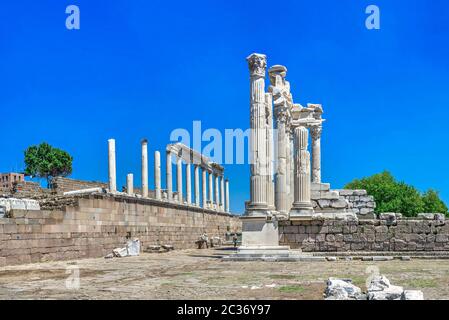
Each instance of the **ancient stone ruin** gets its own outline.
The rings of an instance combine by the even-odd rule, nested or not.
[[[308,104],[304,107],[293,99],[287,79],[287,68],[278,64],[268,69],[270,84],[266,92],[267,59],[265,55],[254,53],[247,58],[250,75],[250,119],[251,131],[250,140],[251,166],[250,199],[246,205],[246,212],[242,218],[243,228],[243,245],[232,259],[266,258],[283,260],[292,258],[291,248],[309,252],[370,251],[449,251],[449,226],[445,223],[443,214],[422,215],[413,219],[404,219],[401,214],[391,213],[378,217],[374,214],[375,204],[374,199],[364,190],[332,190],[329,183],[321,182],[321,137],[323,129],[323,107],[318,104]],[[311,154],[309,150],[309,140],[311,140]]]
[[[224,168],[202,154],[179,143],[166,145],[165,176],[159,150],[154,152],[154,171],[148,172],[148,140],[141,140],[141,180],[137,187],[132,172],[126,176],[126,186],[119,188],[117,184],[116,142],[113,138],[108,141],[108,182],[92,182],[61,178],[53,179],[50,190],[31,182],[22,181],[13,188],[0,188],[0,266],[43,261],[105,256],[131,238],[139,238],[142,248],[151,250],[164,247],[177,249],[194,248],[199,237],[206,233],[211,238],[225,239],[229,234],[242,232],[242,245],[235,256],[228,257],[237,260],[267,259],[271,261],[333,261],[351,256],[367,260],[412,257],[443,257],[449,252],[449,227],[443,215],[422,213],[415,218],[405,218],[399,213],[386,213],[376,216],[374,199],[364,190],[335,190],[321,179],[321,140],[323,129],[323,107],[317,103],[303,106],[293,99],[287,79],[287,67],[276,65],[268,69],[269,85],[266,89],[267,62],[265,54],[252,54],[247,58],[250,72],[250,147],[251,163],[250,199],[246,204],[246,214],[241,217],[231,213],[229,182],[224,176]],[[149,177],[154,174],[154,189],[149,187]],[[173,165],[176,169],[173,179]]]

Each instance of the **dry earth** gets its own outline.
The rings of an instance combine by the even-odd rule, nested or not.
[[[425,260],[374,262],[350,261],[324,262],[292,262],[288,263],[262,262],[224,262],[218,257],[231,251],[224,249],[208,249],[204,250],[186,250],[160,254],[143,254],[138,257],[107,259],[100,258],[71,261],[42,263],[0,268],[0,299],[233,299],[321,299],[327,277],[352,278],[355,284],[365,289],[365,282],[371,271],[378,267],[380,272],[388,277],[393,284],[402,286],[406,289],[418,289],[423,291],[426,299],[449,299],[449,260]],[[79,289],[68,289],[66,284],[77,283],[70,281],[76,273],[79,268]]]

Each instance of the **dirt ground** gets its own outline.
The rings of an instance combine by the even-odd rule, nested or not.
[[[374,262],[350,261],[324,262],[223,262],[219,257],[232,251],[223,249],[187,250],[158,254],[143,254],[137,257],[106,259],[102,258],[71,261],[42,263],[0,268],[0,299],[195,299],[322,299],[326,279],[330,277],[349,278],[364,290],[367,277],[378,270],[389,278],[392,284],[403,286],[406,289],[418,289],[424,292],[425,299],[449,299],[449,260],[425,260]]]

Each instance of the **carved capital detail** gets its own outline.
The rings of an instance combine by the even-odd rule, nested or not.
[[[253,76],[265,77],[265,76],[267,65],[266,55],[254,53],[247,57],[248,64],[250,72],[250,75]]]

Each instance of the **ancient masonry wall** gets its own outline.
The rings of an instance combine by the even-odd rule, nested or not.
[[[62,177],[55,177],[52,181],[52,189],[58,193],[62,193],[72,191],[99,187],[102,188],[106,188],[109,186],[105,183],[93,181],[88,181],[78,180]]]
[[[288,245],[292,248],[300,248],[305,252],[359,251],[449,251],[449,224],[443,220],[434,220],[402,219],[393,221],[378,219],[367,219],[357,221],[331,220],[302,222],[286,221],[280,222],[279,232],[281,245]]]
[[[164,244],[173,245],[175,249],[194,248],[196,240],[205,232],[211,237],[216,236],[224,238],[227,231],[241,231],[241,222],[237,216],[226,213],[213,211],[191,206],[180,205],[149,199],[141,199],[122,196],[111,196],[97,194],[63,200],[74,205],[65,206],[61,209],[33,211],[13,210],[10,218],[0,218],[0,266],[56,260],[63,260],[81,258],[102,257],[111,252],[112,248],[123,247],[128,237],[141,239],[143,249],[149,245]]]
[[[376,217],[374,210],[376,206],[373,196],[368,195],[366,190],[346,190],[348,189],[334,190],[330,189],[330,184],[326,183],[312,183],[311,190],[311,196],[312,204],[316,213],[337,212],[352,212],[362,219],[372,219]]]

